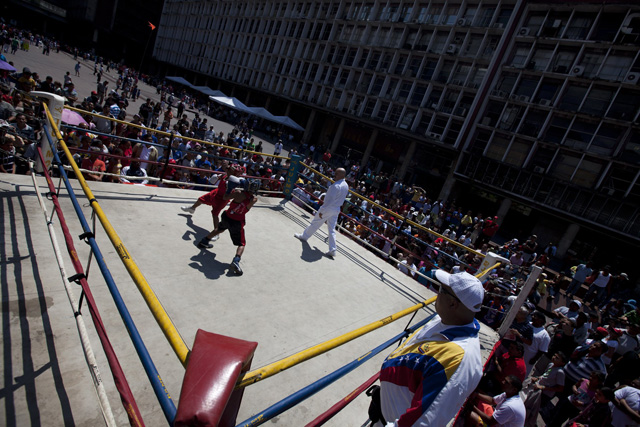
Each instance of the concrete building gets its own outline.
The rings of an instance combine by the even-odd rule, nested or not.
[[[190,1],[166,0],[153,55],[168,71],[240,98],[251,106],[263,106],[277,114],[287,114],[306,128],[303,138],[329,148],[338,156],[354,155],[375,170],[387,171],[427,188],[433,197],[463,200],[465,207],[480,206],[486,214],[497,212],[503,222],[500,235],[505,238],[537,233],[540,242],[557,241],[559,257],[569,254],[582,259],[594,256],[616,262],[609,248],[617,247],[616,254],[635,248],[640,241],[640,128],[639,124],[640,90],[640,6],[635,2],[566,1],[560,4],[555,2],[502,0],[384,1]]]

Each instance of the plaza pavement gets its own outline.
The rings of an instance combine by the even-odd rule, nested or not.
[[[311,216],[291,203],[283,203],[278,199],[262,197],[247,217],[247,248],[241,262],[246,274],[238,278],[227,272],[235,248],[225,233],[211,250],[199,250],[194,243],[213,226],[208,208],[199,208],[192,217],[178,209],[193,202],[202,193],[197,191],[103,183],[90,183],[94,195],[188,346],[192,345],[197,329],[258,342],[252,368],[258,368],[387,316],[431,297],[432,293],[347,237],[338,235],[339,255],[333,260],[324,257],[326,230],[321,230],[305,244],[292,237],[309,223]],[[83,356],[73,316],[52,250],[44,218],[29,176],[0,175],[1,266],[3,349],[1,376],[0,417],[7,426],[38,425],[103,425],[90,375]],[[409,320],[409,316],[325,354],[247,388],[237,421],[242,421],[362,355],[403,330]],[[178,403],[184,370],[99,224],[95,236],[107,264],[172,398]],[[101,275],[94,261],[89,269],[88,280],[111,339],[147,426],[161,426],[167,424]],[[268,422],[273,424],[295,427],[305,425],[353,390],[377,371],[390,348],[303,403]],[[28,53],[20,51],[12,58],[19,69],[27,65],[34,71],[60,79],[66,70],[72,70],[73,59],[61,53],[45,57],[34,48]],[[102,376],[118,425],[128,424],[90,318],[85,316]],[[368,398],[362,395],[325,425],[332,426],[360,426],[367,419]],[[90,248],[76,237],[82,232],[65,190],[59,196],[81,261],[86,267]],[[93,89],[92,71],[83,66],[80,79],[76,78],[80,95]],[[485,358],[498,337],[489,328],[483,327],[481,341]],[[92,212],[76,181],[72,181],[86,217]],[[142,85],[142,99],[155,94],[155,89]],[[413,323],[432,313],[432,308],[420,310]],[[41,193],[49,192],[42,177],[38,178]],[[64,248],[58,220],[54,219],[58,239]],[[67,272],[73,270],[64,249]],[[226,131],[223,124],[216,124],[216,129]],[[49,214],[53,206],[47,201]]]

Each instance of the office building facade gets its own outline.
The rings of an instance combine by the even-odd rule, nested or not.
[[[241,98],[250,105],[265,106],[292,117],[305,128],[304,139],[325,146],[338,154],[356,156],[376,169],[391,171],[428,189],[433,195],[464,201],[463,206],[483,206],[486,214],[496,212],[503,220],[503,236],[537,233],[541,241],[557,240],[560,256],[571,252],[583,259],[603,250],[610,238],[617,247],[634,248],[640,241],[640,100],[640,5],[629,2],[566,1],[560,4],[553,2],[504,0],[432,1],[188,1],[166,0],[153,56],[183,76]]]

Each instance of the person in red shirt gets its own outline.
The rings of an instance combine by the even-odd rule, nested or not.
[[[229,230],[230,236],[234,245],[237,246],[236,254],[231,263],[231,268],[236,275],[242,275],[243,272],[239,264],[245,248],[246,244],[244,232],[245,218],[246,214],[258,200],[256,195],[260,187],[260,180],[252,179],[254,180],[245,180],[244,188],[238,187],[233,189],[229,194],[225,194],[224,199],[231,202],[229,209],[222,213],[221,220],[219,226],[198,242],[197,246],[202,249],[212,248],[211,241],[225,230]]]
[[[81,168],[94,172],[99,172],[97,173],[89,173],[85,172],[84,175],[85,179],[95,181],[101,181],[103,174],[106,170],[106,166],[104,162],[98,158],[101,151],[98,147],[93,146],[89,148],[92,152],[89,157],[84,159],[81,164]]]
[[[182,206],[181,210],[192,215],[198,207],[203,204],[211,206],[211,213],[213,218],[214,230],[218,229],[220,212],[226,207],[230,200],[223,197],[228,193],[227,188],[227,182],[230,175],[237,177],[241,176],[243,172],[243,168],[238,165],[234,165],[230,166],[228,160],[223,160],[222,165],[222,169],[223,173],[220,177],[217,188],[202,196],[191,206]],[[217,240],[217,236],[214,240]]]
[[[501,382],[508,376],[513,375],[522,381],[524,381],[526,377],[526,366],[523,358],[524,352],[524,345],[520,342],[515,341],[510,343],[507,353],[503,354],[501,358],[497,360],[497,379]]]

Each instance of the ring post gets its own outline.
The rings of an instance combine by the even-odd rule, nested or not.
[[[33,91],[28,94],[43,99],[47,102],[53,121],[58,129],[60,128],[62,113],[64,106],[65,98],[62,96],[47,92],[37,91]],[[48,170],[51,166],[54,157],[52,149],[45,135],[42,135],[40,142],[40,147],[43,153],[44,167]],[[41,162],[36,162],[35,164],[37,172],[42,173],[43,166]],[[57,139],[53,127],[49,127],[52,140],[56,141]]]
[[[293,190],[295,186],[302,164],[303,157],[298,155],[292,155],[291,160],[291,165],[290,165],[283,191],[284,191],[284,196],[286,200],[291,200]]]

